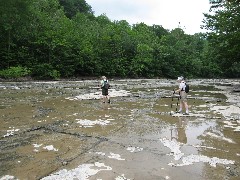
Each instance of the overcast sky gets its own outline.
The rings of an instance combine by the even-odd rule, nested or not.
[[[210,7],[209,0],[85,0],[92,8],[96,17],[104,13],[111,20],[126,20],[130,24],[136,24],[142,22],[150,26],[154,24],[161,25],[166,29],[170,30],[178,27],[180,21],[180,27],[188,34],[192,34],[204,31],[200,29],[200,26],[204,17],[203,14],[204,12],[208,12]]]

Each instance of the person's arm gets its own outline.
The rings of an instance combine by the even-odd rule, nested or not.
[[[175,90],[174,89],[174,94],[177,93],[178,93],[182,90],[180,88]]]
[[[175,89],[175,93],[179,93],[181,90],[181,88],[180,88],[176,90]]]
[[[174,94],[177,93],[179,93],[182,89],[181,84],[180,84],[178,89],[176,89],[174,90]]]

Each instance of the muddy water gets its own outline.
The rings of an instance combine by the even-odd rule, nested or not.
[[[91,179],[102,179],[111,180],[134,179],[138,180],[147,179],[211,179],[215,180],[224,179],[240,179],[240,102],[239,93],[232,93],[233,85],[239,84],[240,80],[193,80],[189,82],[191,90],[189,96],[190,116],[183,116],[174,113],[178,108],[178,96],[172,96],[172,91],[177,85],[175,81],[162,79],[153,80],[112,80],[110,93],[111,99],[111,104],[102,103],[98,87],[98,81],[52,82],[8,82],[0,83],[0,180],[7,179]]]

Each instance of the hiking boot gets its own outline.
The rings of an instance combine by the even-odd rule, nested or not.
[[[189,113],[183,113],[183,115],[189,115]]]
[[[176,113],[182,113],[182,111],[176,111]]]
[[[109,105],[110,103],[110,98],[108,101]]]

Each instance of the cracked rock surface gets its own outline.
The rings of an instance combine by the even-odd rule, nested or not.
[[[0,82],[0,180],[11,179],[28,180],[37,179],[101,179],[112,180],[133,179],[137,180],[148,179],[190,179],[199,180],[239,179],[240,173],[240,101],[239,86],[240,80],[218,79],[197,79],[189,80],[190,89],[188,102],[190,111],[188,117],[174,112],[179,109],[179,100],[178,95],[172,95],[173,88],[178,88],[176,80],[158,79],[126,79],[122,80],[110,80],[111,86],[109,92],[111,99],[111,104],[101,102],[101,91],[98,86],[99,80],[72,81],[36,82]]]

